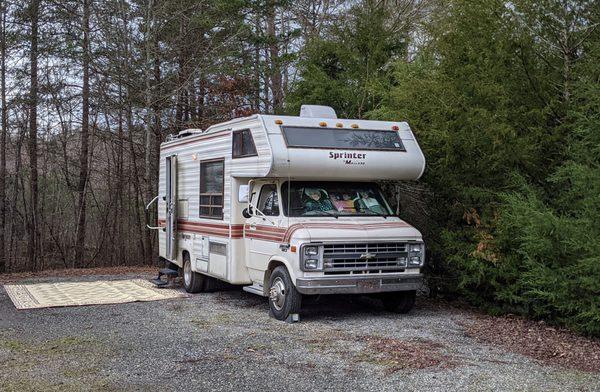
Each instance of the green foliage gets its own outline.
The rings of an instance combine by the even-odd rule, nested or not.
[[[430,281],[434,289],[466,299],[493,312],[513,312],[567,326],[586,334],[600,336],[600,67],[598,29],[591,28],[599,22],[593,2],[567,2],[566,7],[552,0],[542,2],[524,1],[516,4],[493,0],[470,2],[455,0],[434,11],[426,32],[429,39],[410,63],[398,58],[391,63],[382,61],[376,73],[369,73],[355,55],[370,48],[358,46],[359,38],[346,34],[308,46],[300,83],[296,87],[291,103],[312,102],[332,105],[345,116],[390,120],[407,119],[417,136],[428,161],[424,181],[434,194],[427,206],[433,221],[418,229],[428,234]],[[567,40],[560,34],[561,18],[572,27]],[[367,95],[369,104],[361,107],[356,98]]]
[[[351,7],[344,19],[335,26],[327,39],[316,39],[306,45],[300,71],[301,78],[287,98],[286,111],[290,113],[298,113],[300,105],[304,103],[321,104],[333,106],[341,117],[352,118],[362,117],[364,113],[375,107],[381,99],[377,86],[387,73],[387,68],[393,60],[406,55],[406,41],[404,33],[389,22],[390,17],[383,3],[373,4],[366,2]]]

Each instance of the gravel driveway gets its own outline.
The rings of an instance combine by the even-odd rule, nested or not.
[[[349,300],[343,297],[325,297],[305,305],[300,324],[288,324],[269,318],[267,300],[239,290],[199,294],[184,299],[128,304],[16,311],[4,290],[0,288],[0,391],[51,390],[128,390],[219,391],[224,390],[275,391],[318,391],[477,390],[600,390],[599,374],[549,366],[533,359],[473,340],[466,334],[464,326],[473,320],[469,312],[438,305],[425,299],[418,301],[416,309],[407,316],[385,313],[377,303],[367,299]]]

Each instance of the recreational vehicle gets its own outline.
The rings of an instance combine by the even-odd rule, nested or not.
[[[421,269],[425,261],[425,249],[420,232],[397,217],[378,186],[380,180],[415,180],[421,176],[425,167],[425,159],[408,123],[346,119],[338,119],[334,110],[326,106],[303,105],[299,116],[259,115],[236,119],[201,130],[189,129],[169,138],[160,148],[159,195],[148,205],[158,201],[159,256],[170,266],[162,274],[182,274],[185,289],[192,293],[210,290],[217,280],[243,286],[246,291],[267,297],[272,315],[281,321],[299,313],[302,296],[324,294],[369,294],[381,298],[386,309],[405,313],[413,307],[416,291],[422,283]],[[157,284],[166,284],[159,273]]]

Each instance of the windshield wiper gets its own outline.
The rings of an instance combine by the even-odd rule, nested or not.
[[[327,214],[336,218],[337,219],[339,219],[339,214],[336,214],[332,212],[328,211],[321,211],[319,212],[323,212]]]

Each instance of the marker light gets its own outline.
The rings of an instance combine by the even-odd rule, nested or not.
[[[323,121],[324,122],[320,122],[319,125],[323,127],[326,127],[327,125],[327,123]]]
[[[397,131],[399,130],[399,126],[395,125],[393,125],[392,128],[392,130]]]
[[[292,253],[296,253],[297,249],[298,248],[294,245],[292,245],[290,249],[290,250]]]
[[[336,127],[341,128],[343,127],[343,124],[341,123],[336,123]]]
[[[351,124],[351,128],[359,128],[358,124]]]
[[[284,122],[280,119],[276,119],[278,120],[275,120],[275,124],[280,125],[284,124],[282,123]]]

